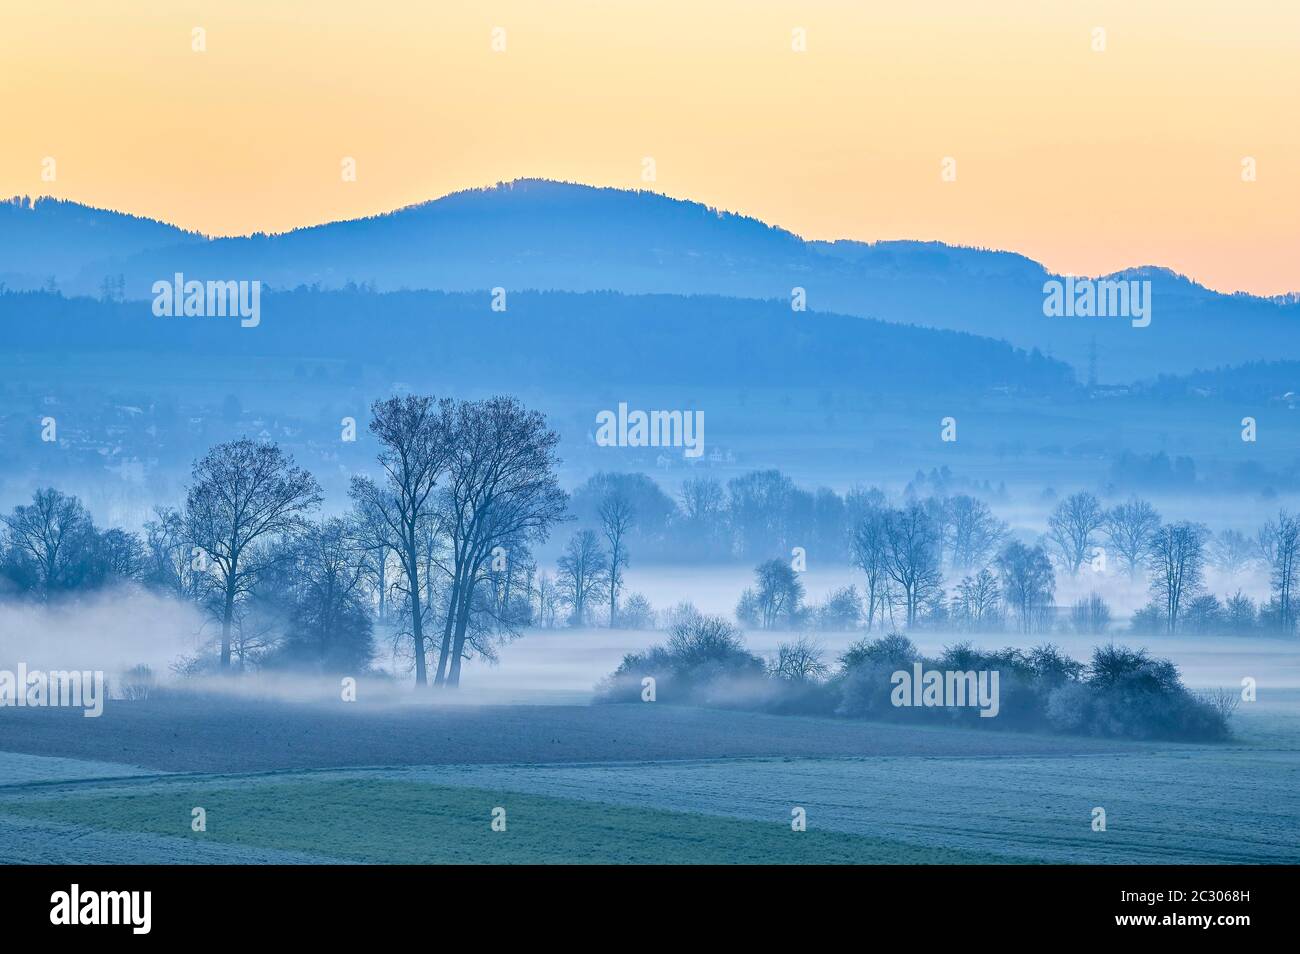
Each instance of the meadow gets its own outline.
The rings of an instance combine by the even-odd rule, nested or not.
[[[1294,694],[1237,718],[1238,738],[1221,745],[1176,745],[872,723],[654,705],[572,706],[326,706],[177,697],[113,705],[99,721],[54,709],[0,712],[0,853],[16,863],[886,863],[1295,863],[1300,861],[1300,754],[1294,720],[1300,701]],[[206,831],[190,829],[195,807],[205,809]],[[1093,830],[1094,808],[1106,809],[1106,830]],[[493,809],[505,809],[505,831],[492,830]],[[793,810],[803,809],[806,831],[792,831]]]

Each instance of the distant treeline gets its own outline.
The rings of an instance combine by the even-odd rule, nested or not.
[[[708,476],[686,479],[674,500],[647,474],[599,474],[574,491],[571,508],[584,530],[573,536],[562,565],[576,561],[592,598],[581,600],[584,608],[600,597],[611,600],[610,620],[614,620],[622,572],[632,558],[656,561],[754,561],[755,585],[741,594],[735,617],[746,626],[778,629],[884,627],[1044,632],[1059,626],[1094,635],[1109,630],[1111,609],[1096,591],[1076,604],[1059,620],[1055,605],[1057,574],[1096,579],[1100,589],[1107,573],[1147,579],[1152,602],[1134,618],[1135,630],[1205,634],[1267,632],[1293,636],[1297,628],[1296,589],[1300,574],[1300,519],[1284,510],[1249,535],[1231,527],[1214,536],[1204,525],[1187,521],[1165,524],[1152,504],[1135,496],[1108,506],[1090,491],[1075,492],[1056,504],[1038,541],[1010,540],[1008,528],[984,500],[970,493],[945,493],[954,482],[946,470],[917,475],[900,500],[892,503],[880,488],[858,488],[841,495],[828,488],[805,490],[777,470],[752,472],[724,483]],[[1205,591],[1205,569],[1212,565],[1231,575],[1252,569],[1269,574],[1271,599],[1259,608],[1239,591],[1221,599]],[[851,566],[861,572],[860,584],[838,589],[817,606],[806,604],[801,573],[813,564]],[[618,500],[630,515],[613,539],[603,509]],[[628,618],[646,619],[648,606],[638,597]]]
[[[651,386],[732,388],[759,387],[780,379],[787,387],[846,388],[879,395],[966,395],[1002,390],[1045,396],[1073,394],[1077,387],[1072,370],[1062,362],[987,337],[834,314],[793,313],[788,302],[695,296],[541,292],[508,288],[503,311],[494,311],[490,293],[398,292],[375,294],[358,286],[333,292],[303,288],[262,295],[260,325],[243,329],[235,318],[156,318],[148,300],[104,301],[87,297],[65,298],[56,292],[0,292],[0,323],[9,351],[73,356],[109,352],[170,355],[175,368],[221,359],[340,360],[392,367],[400,375],[435,366],[444,387],[479,389],[506,381],[515,390],[583,387],[588,393],[605,393],[613,381],[628,393]],[[487,346],[508,334],[509,347]]]

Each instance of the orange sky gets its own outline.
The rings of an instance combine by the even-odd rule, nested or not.
[[[46,0],[5,11],[0,29],[0,100],[6,123],[0,146],[0,194],[50,194],[158,218],[214,234],[272,231],[391,209],[460,189],[528,175],[660,191],[752,215],[814,238],[914,238],[1019,250],[1058,270],[1089,275],[1145,263],[1170,266],[1216,288],[1271,294],[1300,288],[1300,4],[1284,0],[1075,2],[1034,0],[913,0],[905,4],[844,0],[591,0],[379,0],[370,4],[346,0]],[[356,159],[357,181],[342,180],[343,157]],[[642,182],[643,157],[655,159],[656,182]],[[192,51],[193,28],[206,30],[206,53]],[[791,50],[794,29],[806,29],[807,52]],[[1242,182],[1243,158],[1255,159],[1257,180]],[[492,50],[492,28],[505,28],[506,51]],[[944,157],[956,159],[956,181],[940,177]],[[56,181],[41,181],[45,157],[55,159]],[[1105,50],[1092,50],[1096,27],[1105,29]]]

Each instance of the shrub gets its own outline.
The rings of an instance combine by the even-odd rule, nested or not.
[[[919,650],[909,638],[898,633],[892,633],[875,640],[864,638],[852,643],[840,658],[841,665],[846,671],[867,663],[909,664],[919,657]]]
[[[855,642],[840,656],[840,670],[830,675],[820,647],[806,637],[781,645],[769,665],[745,650],[741,633],[723,618],[681,613],[666,644],[626,656],[618,670],[598,686],[598,701],[632,701],[640,698],[642,678],[654,676],[658,700],[690,704],[725,706],[780,713],[833,714],[845,717],[947,724],[963,722],[987,729],[1027,729],[1127,738],[1213,741],[1229,737],[1228,719],[1236,705],[1236,696],[1226,692],[1193,694],[1183,686],[1177,669],[1169,660],[1153,658],[1147,651],[1112,645],[1097,648],[1087,666],[1065,655],[1058,647],[1046,643],[1029,649],[982,650],[965,641],[948,647],[935,659],[926,659],[908,638],[896,633]],[[894,674],[919,664],[928,672],[998,674],[998,718],[983,718],[980,705],[894,706]]]
[[[1212,741],[1228,737],[1229,700],[1194,695],[1183,686],[1176,667],[1167,660],[1153,658],[1145,651],[1111,645],[1097,649],[1087,667],[1047,643],[1025,652],[1012,648],[996,651],[979,650],[966,641],[946,648],[937,659],[925,659],[907,638],[893,634],[880,640],[856,642],[842,657],[844,668],[831,683],[838,689],[838,715],[891,721],[968,722],[987,728],[1039,730],[1117,737]],[[893,673],[916,664],[943,672],[998,672],[999,682],[999,717],[983,720],[978,707],[895,707],[891,698]]]
[[[619,622],[623,628],[635,630],[644,630],[653,628],[655,615],[650,603],[644,595],[639,593],[633,593],[628,597],[619,613]]]
[[[813,615],[815,624],[821,630],[839,631],[854,629],[860,624],[862,617],[862,603],[855,586],[851,585],[832,592],[827,598],[826,602],[816,609]]]
[[[617,670],[598,687],[598,700],[609,702],[632,701],[640,699],[642,679],[648,676],[656,680],[656,701],[711,704],[728,695],[737,687],[725,683],[761,683],[765,668],[762,660],[745,650],[741,631],[722,618],[700,614],[691,607],[691,612],[679,612],[670,630],[667,643],[641,653],[627,654]]]
[[[817,682],[829,675],[830,670],[824,661],[824,649],[819,645],[806,637],[802,637],[795,642],[779,644],[776,657],[769,666],[769,673],[776,678],[795,683]]]
[[[156,680],[152,668],[145,664],[140,664],[130,668],[122,674],[120,686],[121,698],[128,701],[142,701],[147,700],[155,685]]]
[[[1229,737],[1228,711],[1190,692],[1182,684],[1176,667],[1168,660],[1152,658],[1145,650],[1134,650],[1112,644],[1095,650],[1085,681],[1062,686],[1053,691],[1048,703],[1048,722],[1056,730],[1085,734],[1142,739],[1165,739],[1195,741],[1213,741]]]
[[[1088,635],[1096,635],[1103,634],[1109,626],[1111,615],[1109,607],[1098,593],[1092,592],[1088,597],[1077,602],[1072,606],[1071,621],[1076,632]]]
[[[1041,644],[1026,653],[1026,663],[1034,672],[1040,681],[1049,689],[1058,687],[1067,682],[1074,682],[1081,678],[1086,668],[1083,664],[1064,654],[1057,646],[1050,644]]]

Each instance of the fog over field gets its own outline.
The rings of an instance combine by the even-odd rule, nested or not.
[[[175,664],[198,653],[213,625],[193,605],[162,594],[133,588],[99,591],[76,602],[51,605],[0,602],[0,667],[12,669],[21,660],[31,669],[99,669],[116,676],[141,663],[156,671],[160,685],[258,697],[308,700],[333,696],[339,680],[285,672],[265,672],[236,680],[186,678],[172,671]],[[421,698],[441,704],[589,702],[597,684],[630,653],[643,651],[666,639],[663,629],[549,628],[528,627],[499,649],[499,661],[479,664],[462,696],[412,693],[408,661],[379,650],[374,668],[391,677],[371,681],[365,694],[367,703],[418,703]],[[1130,633],[1121,618],[1107,634],[1088,635],[1065,631],[1050,634],[976,633],[954,629],[915,632],[913,640],[924,653],[937,656],[945,647],[965,641],[990,650],[1010,646],[1028,650],[1048,639],[1076,659],[1087,659],[1097,645],[1109,641],[1143,646],[1177,664],[1187,686],[1197,689],[1237,686],[1245,675],[1255,677],[1261,689],[1300,689],[1300,644],[1264,635],[1174,636]],[[687,599],[704,612],[729,616],[752,574],[742,567],[652,566],[629,569],[626,578],[627,591],[643,593],[653,605],[667,607]],[[1097,590],[1118,609],[1137,608],[1146,600],[1144,583],[1113,575],[1102,579],[1063,580],[1059,591],[1068,602]],[[808,570],[802,578],[812,600],[857,581],[853,569]],[[800,638],[801,630],[749,630],[745,645],[763,657],[773,657],[781,644]],[[834,658],[864,636],[860,629],[815,630],[810,636]],[[1218,592],[1241,591],[1256,598],[1267,594],[1267,582],[1250,574],[1219,575]],[[1206,583],[1215,589],[1215,574]]]

